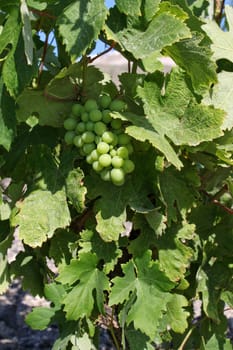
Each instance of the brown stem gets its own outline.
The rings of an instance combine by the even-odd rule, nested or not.
[[[89,63],[91,63],[100,57],[111,51],[115,46],[116,44],[114,41],[109,48],[99,54],[92,58],[89,58]]]
[[[209,198],[211,203],[213,203],[213,204],[218,206],[228,213],[229,214],[233,215],[233,209],[229,208],[223,204],[219,202],[216,198],[216,194],[215,196],[208,195],[210,194],[204,190],[201,191]],[[224,192],[222,188],[222,193],[223,193],[227,192],[225,190]],[[218,194],[221,192],[219,191],[217,194]]]
[[[41,17],[45,17],[56,20],[57,18],[57,17],[46,12],[42,11],[29,7],[30,11],[35,14],[39,15]]]
[[[40,81],[40,80],[42,72],[43,72],[44,64],[47,51],[48,45],[49,33],[46,33],[45,41],[44,44],[43,51],[41,59],[41,62],[39,66],[38,81],[38,86]]]
[[[220,23],[222,18],[225,5],[225,0],[220,0],[216,1],[217,4],[215,5],[219,5],[215,7],[219,9],[220,10],[216,13],[215,18],[216,21],[219,25]]]

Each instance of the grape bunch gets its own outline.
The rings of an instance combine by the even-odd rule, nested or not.
[[[117,99],[113,99],[108,95],[105,94],[100,96],[98,101],[89,98],[84,104],[77,103],[72,106],[71,114],[64,122],[64,128],[66,129],[65,138],[65,142],[69,145],[73,145],[77,147],[80,153],[92,167],[100,176],[105,181],[110,181],[115,185],[120,186],[124,184],[126,174],[133,172],[135,166],[133,161],[129,157],[133,152],[133,148],[130,136],[125,133],[122,120],[112,118],[110,114],[113,111],[122,112],[125,108],[125,103],[121,100]]]

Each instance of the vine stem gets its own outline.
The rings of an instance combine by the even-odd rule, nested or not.
[[[190,329],[183,340],[181,344],[177,350],[183,350],[184,347],[186,343],[191,335],[194,328],[190,328]]]
[[[40,78],[43,71],[44,64],[47,51],[48,45],[49,33],[47,32],[46,34],[43,50],[41,61],[39,68],[38,79],[38,83],[40,80]]]
[[[113,327],[113,322],[114,312],[114,308],[112,308],[111,317],[111,324],[109,330],[110,328],[110,332],[115,345],[117,350],[120,350],[120,347],[117,339],[114,332]]]
[[[91,63],[100,57],[111,51],[114,47],[116,43],[114,41],[109,48],[99,54],[92,58],[89,58],[88,64],[89,63]]]

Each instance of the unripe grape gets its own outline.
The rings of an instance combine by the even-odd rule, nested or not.
[[[79,122],[76,127],[75,131],[78,133],[83,133],[86,129],[85,123],[83,122]]]
[[[95,138],[95,134],[93,132],[89,131],[85,131],[82,135],[82,139],[84,143],[90,143],[94,142]]]
[[[65,134],[64,139],[67,144],[70,145],[73,143],[73,140],[75,136],[76,135],[74,131],[67,131]]]
[[[82,137],[81,135],[78,135],[74,137],[73,142],[74,145],[79,148],[83,146],[83,142]]]
[[[85,143],[82,148],[84,153],[87,155],[90,154],[94,149],[95,151],[95,144],[93,143]]]
[[[90,120],[94,122],[100,121],[102,118],[102,113],[101,111],[97,109],[94,109],[90,111],[89,116]]]
[[[109,167],[111,164],[112,159],[110,155],[108,154],[102,154],[101,156],[100,154],[99,161],[100,165],[104,167]]]
[[[94,161],[92,164],[93,169],[97,172],[100,172],[103,168],[104,167],[100,165],[99,161]]]
[[[111,179],[114,184],[119,186],[123,185],[125,180],[125,176],[124,172],[121,168],[119,169],[114,168],[114,169],[111,170]]]
[[[127,147],[128,151],[128,154],[131,155],[134,151],[133,145],[130,143],[129,143],[126,145],[124,146]]]
[[[91,154],[88,154],[86,157],[86,161],[88,164],[92,164],[94,162],[92,158]]]
[[[111,122],[111,127],[114,129],[120,129],[122,125],[122,121],[118,119],[113,119]]]
[[[120,157],[116,155],[116,156],[113,157],[111,161],[113,167],[116,168],[121,168],[123,166],[124,162],[123,158]]]
[[[117,151],[114,149],[113,148],[110,152],[110,155],[113,157],[117,155]]]
[[[89,112],[93,110],[98,109],[98,107],[97,102],[93,99],[89,99],[85,102],[84,107],[87,112]]]
[[[130,136],[126,134],[122,133],[123,134],[119,134],[118,137],[118,143],[121,145],[127,145],[130,141]]]
[[[95,137],[95,143],[97,144],[101,142],[102,140],[101,136],[97,135]]]
[[[105,132],[107,128],[105,124],[103,122],[99,121],[97,122],[96,122],[94,126],[94,130],[97,135],[102,136],[104,132]]]
[[[105,110],[103,110],[102,113],[102,119],[105,124],[107,124],[111,122],[112,121],[112,117],[110,115],[111,111],[107,109]]]
[[[117,155],[122,158],[125,159],[127,159],[129,155],[128,150],[125,146],[122,146],[118,148],[117,151]]]
[[[105,168],[105,169],[102,170],[100,174],[102,180],[106,181],[110,181],[111,179],[111,174],[110,170]]]
[[[74,118],[68,118],[64,121],[64,125],[63,123],[65,129],[69,131],[74,130],[76,128],[77,122]]]
[[[89,115],[88,112],[84,111],[85,112],[82,112],[81,116],[81,120],[86,123],[89,119]]]
[[[114,100],[111,102],[109,107],[111,111],[121,112],[125,110],[126,106],[125,102],[124,101],[115,99],[116,100]]]
[[[128,159],[127,158],[124,162],[123,167],[124,172],[127,174],[128,174],[134,171],[135,167],[135,166],[132,160]]]
[[[98,160],[100,155],[97,151],[97,149],[93,149],[95,150],[91,152],[91,156],[93,160],[93,161]]]
[[[114,134],[110,131],[105,131],[102,135],[102,140],[107,143],[110,144],[112,144],[114,140]]]
[[[99,142],[97,146],[97,151],[101,154],[103,154],[108,153],[109,149],[109,145],[107,143],[103,142]]]
[[[91,121],[87,121],[85,125],[87,131],[93,131],[94,130],[94,126],[95,124]]]
[[[112,101],[110,96],[109,95],[105,95],[105,94],[99,97],[99,105],[104,109],[108,108],[109,104],[110,106],[111,101]]]
[[[82,116],[81,115],[81,114],[83,110],[83,106],[80,104],[75,104],[72,106],[71,113],[76,117]]]

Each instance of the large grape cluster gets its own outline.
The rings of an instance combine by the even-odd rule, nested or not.
[[[112,181],[113,184],[120,186],[124,184],[126,174],[132,173],[135,167],[134,162],[128,158],[133,153],[133,148],[130,136],[125,133],[122,121],[119,119],[112,119],[110,113],[113,111],[122,112],[125,108],[125,103],[121,100],[117,99],[113,99],[108,95],[105,94],[100,96],[99,100],[89,99],[83,104],[77,103],[73,105],[71,114],[64,122],[64,128],[66,129],[65,138],[65,142],[69,145],[73,145],[77,147],[80,153],[92,167],[101,177],[105,181]]]

